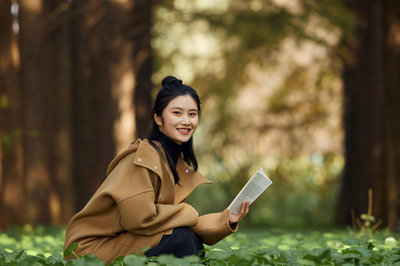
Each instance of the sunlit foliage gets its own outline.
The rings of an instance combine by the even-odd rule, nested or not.
[[[166,75],[173,73],[198,90],[201,96],[204,110],[199,130],[196,136],[196,145],[200,159],[200,171],[215,182],[212,195],[205,200],[203,196],[210,187],[205,188],[192,197],[194,205],[209,206],[224,208],[256,169],[263,167],[274,183],[261,201],[252,206],[253,223],[267,223],[285,218],[288,224],[309,224],[307,217],[317,223],[326,224],[333,215],[336,193],[343,164],[343,134],[341,124],[342,108],[341,60],[345,59],[341,46],[342,41],[351,37],[352,17],[340,1],[274,1],[270,0],[216,1],[197,0],[190,4],[184,1],[175,0],[156,8],[153,46],[157,56],[156,72],[152,77],[156,85]],[[335,161],[335,171],[330,171],[331,161]],[[317,165],[313,162],[317,157],[322,159]],[[205,212],[209,207],[200,208]]]

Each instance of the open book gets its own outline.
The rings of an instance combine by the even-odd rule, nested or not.
[[[241,203],[244,201],[250,201],[250,204],[254,202],[272,183],[272,182],[267,176],[261,167],[250,179],[242,189],[237,195],[229,206],[228,210],[236,214],[240,213]]]

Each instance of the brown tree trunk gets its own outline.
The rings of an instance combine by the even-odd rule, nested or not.
[[[72,26],[72,41],[74,45],[72,51],[73,68],[72,73],[73,99],[74,104],[73,117],[73,127],[74,193],[76,201],[75,211],[81,209],[104,179],[107,163],[111,160],[114,153],[113,130],[113,97],[111,89],[111,80],[109,68],[112,52],[110,45],[112,38],[112,32],[108,31],[109,27],[113,27],[114,20],[106,20],[115,13],[108,7],[105,1],[94,0],[96,1],[73,1],[74,20]]]
[[[72,193],[64,193],[65,197],[72,194],[75,204],[72,208],[76,211],[83,207],[104,179],[106,169],[113,156],[125,147],[138,136],[145,137],[150,124],[151,96],[151,19],[152,1],[126,1],[114,2],[106,0],[89,1],[72,1],[71,46],[71,98],[73,109],[67,107],[66,112],[71,111],[72,123],[72,130],[70,131],[69,124],[65,124],[67,133],[72,131],[73,138],[71,146],[65,144],[65,148],[72,147],[72,169],[69,173],[74,181],[70,183]],[[59,171],[66,177],[61,180],[68,180],[66,171]]]
[[[9,107],[1,111],[1,136],[11,136],[21,124],[21,139],[19,145],[14,140],[10,156],[4,153],[7,147],[2,144],[2,163],[0,185],[2,199],[0,207],[2,222],[11,224],[40,223],[65,224],[73,214],[83,206],[105,178],[106,167],[116,152],[124,148],[138,136],[145,136],[150,123],[151,96],[151,49],[150,45],[151,11],[151,1],[116,1],[98,0],[92,1],[32,0],[20,0],[19,5],[19,50],[21,55],[20,80],[21,94],[12,83],[17,81],[17,65],[9,65],[18,61],[10,57],[10,50],[18,51],[15,36],[11,34],[10,2],[3,2],[1,8],[8,11],[1,17],[6,21],[0,26],[8,27],[7,31],[2,29],[1,56],[2,93],[8,97]]]
[[[400,89],[399,85],[390,73],[399,73],[398,64],[388,64],[388,55],[398,56],[399,42],[396,47],[388,47],[387,42],[389,36],[385,29],[396,26],[393,20],[389,22],[385,17],[393,11],[389,3],[394,6],[396,1],[390,1],[382,2],[378,0],[354,1],[352,8],[357,16],[357,41],[354,46],[349,47],[354,57],[352,62],[347,62],[343,76],[345,96],[345,131],[346,161],[339,204],[338,222],[350,224],[355,217],[359,217],[363,213],[367,213],[368,207],[368,189],[373,189],[373,210],[372,215],[379,220],[383,220],[383,225],[393,227],[392,217],[398,217],[398,207],[395,202],[399,200],[398,193],[391,190],[394,185],[397,189],[400,178],[400,172],[393,167],[399,165],[399,159],[395,155],[396,144],[400,135],[394,135],[394,128],[398,128],[400,121],[393,118],[393,109],[397,110],[400,103],[396,97],[392,98],[391,94]],[[388,81],[393,82],[391,89],[388,85]],[[351,217],[352,210],[355,216]]]
[[[113,2],[105,0],[98,0],[89,2],[77,1],[73,2],[75,17],[73,24],[73,61],[74,115],[74,158],[75,170],[74,175],[75,181],[74,185],[77,202],[76,208],[81,209],[104,179],[106,169],[113,156],[129,145],[138,136],[144,136],[149,127],[150,121],[151,97],[151,48],[150,44],[151,14],[152,1],[125,1]]]
[[[73,110],[72,101],[71,72],[71,63],[70,18],[72,14],[70,4],[63,0],[53,0],[47,2],[47,8],[51,13],[43,26],[46,31],[46,40],[43,48],[46,52],[44,55],[45,64],[44,69],[44,81],[48,90],[45,95],[48,100],[47,113],[50,114],[47,121],[51,135],[47,143],[47,152],[49,156],[48,166],[51,174],[52,188],[48,202],[51,219],[51,223],[59,225],[67,223],[74,211],[74,198],[72,188],[73,179],[72,148],[72,114]]]
[[[400,22],[400,6],[398,1],[393,0],[389,1],[384,1],[384,9],[385,11],[383,19],[385,27],[384,38],[384,59],[385,75],[384,84],[385,88],[384,109],[384,125],[383,129],[384,139],[384,155],[383,159],[384,163],[384,172],[387,179],[388,188],[386,192],[387,203],[387,224],[389,228],[394,229],[399,228],[400,216],[400,121],[399,117],[400,111]]]
[[[49,84],[46,84],[45,79],[46,72],[45,65],[46,51],[43,47],[45,43],[45,32],[43,26],[46,17],[45,0],[29,1],[31,0],[21,0],[19,3],[19,22],[20,28],[19,41],[21,57],[21,74],[20,79],[22,98],[22,105],[24,109],[23,116],[23,125],[24,139],[23,143],[24,159],[24,175],[25,179],[24,194],[26,201],[26,210],[24,214],[28,221],[33,224],[40,223],[50,223],[50,212],[49,207],[50,195],[52,191],[51,174],[48,163],[51,159],[47,150],[48,146],[48,141],[51,136],[49,121],[50,114],[47,109],[48,103],[50,99],[46,96],[49,89]]]
[[[20,187],[24,188],[26,211],[24,215],[27,222],[34,224],[43,223],[50,224],[65,224],[73,213],[73,197],[71,193],[72,165],[71,141],[72,119],[71,114],[72,106],[70,76],[70,49],[68,20],[69,4],[64,1],[46,0],[39,1],[21,0],[18,5],[20,10],[19,17],[20,30],[21,72],[20,79],[22,94],[23,122],[24,142],[23,146],[24,160],[24,184]]]
[[[128,19],[129,30],[127,36],[128,40],[132,43],[134,47],[132,55],[135,79],[134,92],[134,98],[135,116],[137,137],[143,138],[147,136],[149,130],[151,125],[151,114],[152,102],[151,91],[152,85],[151,81],[152,65],[151,33],[152,19],[152,10],[153,0],[136,0],[134,6],[128,14],[129,21]]]
[[[10,1],[0,1],[0,227],[4,228],[12,224],[17,224],[21,225],[25,222],[24,217],[24,209],[23,188],[24,186],[22,160],[23,160],[22,145],[21,116],[21,102],[18,81],[19,55],[16,35],[12,31],[13,18],[10,11]]]

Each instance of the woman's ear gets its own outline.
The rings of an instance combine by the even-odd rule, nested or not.
[[[159,116],[156,114],[154,114],[154,120],[158,126],[162,126],[162,121],[161,116]]]

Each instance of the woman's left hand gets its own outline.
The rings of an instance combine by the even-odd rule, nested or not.
[[[230,224],[234,224],[239,222],[248,214],[250,202],[248,201],[244,201],[246,202],[242,202],[240,212],[237,214],[235,214],[231,212],[229,212],[229,222]]]

